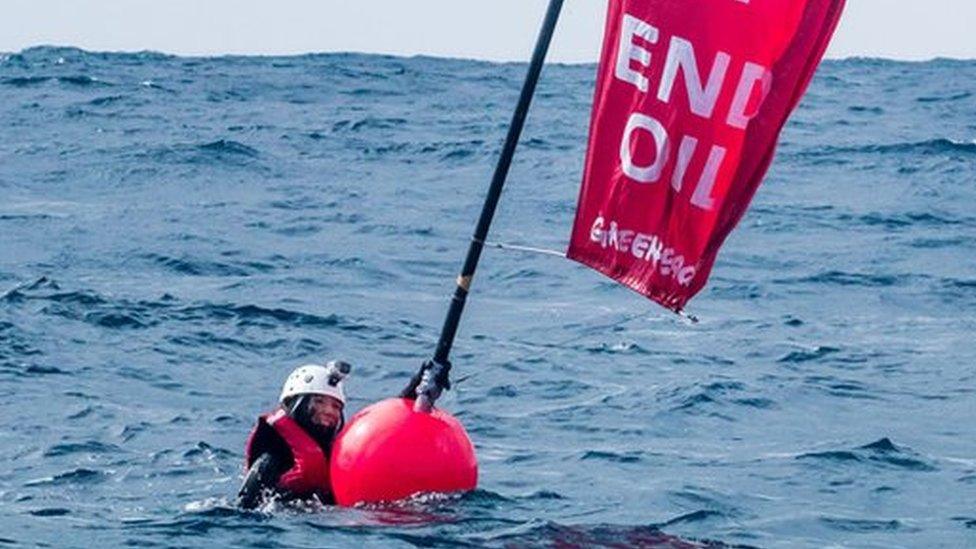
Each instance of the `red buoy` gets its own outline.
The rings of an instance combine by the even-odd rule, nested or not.
[[[331,458],[331,481],[337,503],[344,506],[366,503],[397,501],[419,493],[446,493],[472,491],[477,485],[477,461],[474,448],[462,424],[450,414],[440,409],[427,413],[414,411],[412,399],[388,399],[367,407],[353,417],[334,443]]]

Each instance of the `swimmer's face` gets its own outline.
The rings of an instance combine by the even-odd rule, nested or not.
[[[324,395],[311,395],[311,399],[309,407],[312,422],[321,427],[326,428],[333,428],[339,425],[343,408],[343,404],[338,400],[332,397]]]

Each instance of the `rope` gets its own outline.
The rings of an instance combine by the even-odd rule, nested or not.
[[[508,244],[487,241],[483,244],[488,247],[504,250],[518,251],[528,253],[533,253],[558,257],[565,258],[566,256],[565,252],[541,248]]]
[[[515,251],[566,258],[566,253],[544,248],[516,245],[497,242],[484,241],[482,242],[485,246],[497,249]],[[696,316],[682,311],[675,311],[675,313],[685,320],[693,324],[698,324],[700,319]]]
[[[565,258],[567,254],[554,250],[496,242],[484,241],[485,246],[497,249],[524,252]],[[605,331],[614,329],[649,313],[642,312],[629,315],[622,319],[604,326],[592,328]],[[565,340],[550,344],[543,344],[546,348],[561,347],[578,340],[580,336],[576,335]],[[696,324],[700,321],[697,316],[681,311],[676,311],[676,314],[686,321],[692,324]],[[473,373],[461,377],[453,382],[456,386],[480,375],[485,369],[481,369]],[[524,361],[539,358],[547,354],[546,350],[535,354],[527,354],[517,359]]]

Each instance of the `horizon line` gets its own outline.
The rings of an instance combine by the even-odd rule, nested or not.
[[[226,58],[233,57],[270,58],[299,57],[321,55],[356,55],[399,58],[403,59],[426,58],[443,60],[480,62],[494,64],[527,64],[529,60],[467,57],[428,53],[404,53],[370,52],[347,50],[300,51],[280,52],[236,52],[232,51],[200,53],[194,52],[174,52],[155,49],[92,49],[71,45],[44,43],[22,48],[18,51],[0,51],[0,55],[7,57],[21,54],[27,51],[37,49],[66,49],[95,54],[131,54],[148,53],[179,58]],[[879,55],[862,54],[843,56],[832,56],[828,54],[823,57],[824,61],[874,60],[901,63],[923,63],[937,61],[955,61],[959,62],[976,61],[976,57],[955,57],[950,54],[927,57],[887,57]],[[546,64],[567,65],[597,65],[598,60],[587,61],[575,60],[563,61],[554,59],[547,60]]]

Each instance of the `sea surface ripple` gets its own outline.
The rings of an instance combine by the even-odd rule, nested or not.
[[[559,258],[496,250],[486,252],[455,350],[456,387],[442,403],[465,422],[481,456],[480,490],[460,498],[423,497],[402,505],[359,509],[236,511],[229,503],[240,479],[243,441],[257,413],[273,405],[283,377],[298,364],[340,356],[354,363],[351,410],[395,393],[431,351],[524,74],[525,65],[360,55],[188,58],[151,53],[115,54],[45,47],[0,56],[0,369],[0,526],[0,544],[63,547],[579,546],[960,547],[976,542],[976,62],[940,60],[916,64],[864,59],[826,62],[783,136],[776,161],[751,210],[720,256],[710,284],[689,308],[702,322],[692,325],[584,268]],[[558,250],[567,244],[580,179],[595,67],[552,65],[546,68],[491,239]]]

